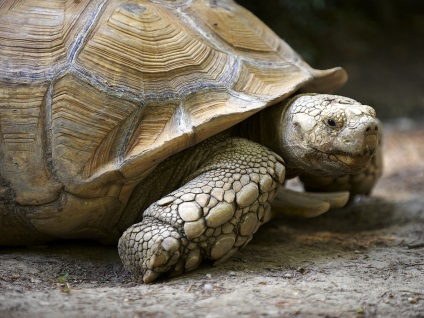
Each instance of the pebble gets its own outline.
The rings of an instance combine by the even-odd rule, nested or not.
[[[204,287],[203,287],[206,292],[210,292],[213,291],[213,286],[210,284],[205,284]]]

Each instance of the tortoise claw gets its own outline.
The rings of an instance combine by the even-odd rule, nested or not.
[[[155,281],[160,275],[162,273],[155,272],[151,270],[147,270],[143,276],[143,282],[146,283],[151,283]]]
[[[315,217],[327,212],[331,209],[340,208],[346,205],[349,199],[349,192],[329,192],[325,193],[299,192],[291,190],[286,188],[280,187],[276,197],[272,205],[273,217],[284,216],[291,216],[305,218]]]

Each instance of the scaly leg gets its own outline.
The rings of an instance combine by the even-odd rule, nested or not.
[[[195,269],[205,257],[218,263],[227,259],[248,243],[261,224],[267,222],[271,216],[271,203],[285,177],[285,169],[281,158],[263,146],[242,138],[230,138],[214,146],[214,150],[210,156],[185,185],[154,203],[144,212],[142,222],[129,227],[122,236],[119,243],[119,252],[125,266],[137,277],[141,277],[145,283],[151,282],[164,273],[174,275]]]

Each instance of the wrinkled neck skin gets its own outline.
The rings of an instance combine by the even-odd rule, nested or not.
[[[286,178],[292,178],[301,174],[303,169],[297,164],[299,152],[294,148],[289,146],[289,144],[293,144],[287,136],[291,136],[290,129],[286,125],[291,125],[287,115],[286,117],[287,107],[291,100],[284,100],[278,104],[263,110],[262,111],[241,123],[239,133],[243,137],[250,139],[263,145],[271,149],[284,159],[286,167]]]
[[[270,148],[284,159],[288,179],[306,173],[321,176],[329,176],[336,177],[348,174],[354,174],[368,164],[377,147],[379,124],[375,117],[375,112],[372,108],[342,96],[319,94],[303,94],[284,101],[262,111],[243,123],[240,129],[240,134]]]
[[[285,100],[272,109],[266,110],[260,114],[260,124],[261,138],[260,142],[271,149],[278,154],[284,159],[286,166],[286,172],[287,178],[292,178],[301,174],[305,170],[302,164],[303,160],[298,160],[303,157],[306,150],[302,148],[302,144],[295,142],[296,138],[293,135],[293,126],[291,120],[291,115],[287,114],[291,100]]]

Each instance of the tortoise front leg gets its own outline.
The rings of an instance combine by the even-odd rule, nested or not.
[[[164,272],[173,275],[195,269],[204,258],[212,260],[217,264],[227,259],[248,243],[261,224],[269,220],[271,216],[271,203],[285,177],[285,169],[281,158],[263,146],[241,138],[230,138],[215,148],[219,149],[198,171],[193,179],[180,188],[154,203],[144,212],[142,222],[131,226],[122,236],[119,243],[119,252],[125,267],[148,283],[153,281]]]

